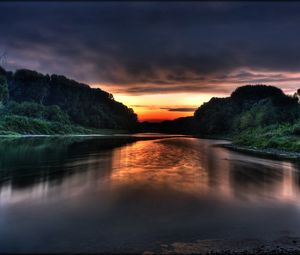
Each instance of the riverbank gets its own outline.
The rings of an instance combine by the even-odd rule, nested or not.
[[[187,137],[184,135],[175,135],[163,134],[141,133],[137,134],[123,133],[114,133],[112,129],[110,133],[108,132],[101,134],[84,134],[50,135],[0,135],[0,145],[10,144],[13,143],[17,146],[21,143],[26,142],[24,143],[30,142],[31,145],[43,143],[58,143],[67,144],[76,142],[89,141],[104,141],[100,143],[104,144],[103,145],[107,144],[113,146],[113,147],[130,143],[141,141],[162,139],[178,137]]]
[[[255,156],[273,159],[286,160],[290,160],[295,161],[300,160],[300,152],[292,151],[285,150],[276,148],[261,148],[254,146],[247,146],[235,143],[235,140],[233,136],[225,136],[227,137],[221,136],[193,136],[193,137],[201,139],[223,140],[230,142],[231,143],[221,144],[216,145],[219,147],[227,148],[226,149]]]
[[[94,135],[92,136],[101,135],[126,134],[130,132],[126,130],[102,128],[102,129],[81,126],[77,124],[68,121],[66,122],[52,121],[36,118],[32,118],[24,116],[14,115],[8,115],[0,118],[0,137],[22,137],[55,136],[75,136]]]
[[[230,143],[232,144],[225,144],[219,145],[222,147],[230,150],[239,152],[249,154],[256,156],[264,157],[274,159],[295,160],[295,161],[300,160],[300,153],[298,152],[293,152],[282,150],[272,148],[264,149],[254,147],[250,147],[237,145]]]
[[[197,137],[207,139],[218,139],[230,141],[232,143],[222,145],[222,147],[232,150],[257,156],[268,157],[268,158],[277,159],[300,160],[300,125],[298,122],[294,124],[281,124],[271,125],[263,127],[251,128],[238,132],[226,135],[202,136],[195,136]]]
[[[141,140],[145,140],[160,139],[174,137],[187,137],[187,135],[178,135],[158,133],[129,133],[125,130],[101,129],[83,129],[84,132],[80,133],[74,132],[76,133],[54,134],[23,134],[14,132],[10,132],[5,134],[0,132],[0,139],[30,138],[49,138],[53,137],[62,138],[67,137],[72,138],[94,138],[101,138],[117,137],[130,140],[132,142]],[[286,160],[290,160],[295,161],[300,160],[300,152],[296,152],[274,148],[261,148],[254,146],[246,146],[234,143],[235,139],[231,136],[191,136],[197,138],[202,139],[225,140],[232,143],[217,145],[230,150],[252,155],[262,157],[274,159]]]
[[[65,133],[61,134],[60,133],[54,134],[25,134],[14,132],[10,132],[4,133],[6,132],[1,133],[0,131],[0,138],[24,138],[29,137],[27,138],[52,137],[99,137],[106,136],[131,135],[128,131],[122,130],[104,129],[100,129],[98,130],[90,130],[90,132],[84,132],[80,133],[80,132],[69,133]]]

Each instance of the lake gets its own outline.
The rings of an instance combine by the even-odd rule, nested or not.
[[[1,139],[0,148],[0,252],[39,252],[97,252],[108,253],[153,251],[160,252],[175,248],[178,252],[185,244],[189,250],[192,244],[199,243],[202,249],[225,245],[224,240],[233,245],[246,247],[276,244],[275,240],[282,246],[300,248],[300,182],[299,165],[295,163],[259,158],[230,151],[219,146],[227,141],[201,139],[190,137],[157,137],[153,135],[145,140],[131,140],[126,137],[74,137]]]

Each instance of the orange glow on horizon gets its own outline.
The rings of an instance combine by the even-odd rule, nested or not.
[[[146,111],[138,113],[139,112],[135,111],[138,115],[138,117],[139,121],[143,121],[158,122],[166,120],[171,120],[181,117],[193,116],[193,112],[173,112],[165,110],[159,110],[155,111],[154,109],[153,111],[149,110],[151,111]]]
[[[165,120],[172,120],[180,117],[193,116],[194,111],[202,104],[210,99],[213,95],[205,94],[177,93],[169,94],[140,95],[127,95],[115,93],[114,98],[118,101],[123,103],[134,110],[134,111],[138,116],[139,121],[144,121],[157,122]],[[179,108],[189,108],[184,111],[171,111],[168,109],[177,109]]]
[[[91,87],[94,88],[100,88],[108,92],[113,94],[115,100],[124,104],[129,107],[133,109],[138,116],[138,120],[141,121],[158,122],[166,120],[172,120],[181,117],[193,116],[195,110],[201,105],[205,102],[209,101],[212,97],[216,95],[211,93],[194,93],[190,92],[155,94],[132,94],[120,93],[118,90],[119,86],[100,84],[92,84]],[[223,97],[228,95],[222,94],[218,94],[217,96]],[[177,108],[185,108],[181,111]]]
[[[257,70],[249,68],[238,68],[226,77],[219,80],[211,80],[209,76],[203,85],[201,92],[192,91],[188,92],[165,92],[162,94],[152,92],[147,94],[131,94],[126,92],[126,87],[129,84],[123,86],[120,84],[101,84],[97,83],[91,84],[91,87],[96,88],[100,88],[113,94],[116,101],[121,102],[134,110],[134,111],[138,116],[139,121],[155,121],[172,120],[180,117],[193,116],[194,111],[205,102],[209,101],[213,97],[228,97],[237,87],[249,84],[263,84],[272,85],[281,88],[284,92],[284,93],[292,95],[299,87],[300,77],[300,72],[273,72],[266,70]],[[249,73],[244,78],[237,76],[243,72]],[[179,85],[183,87],[190,85],[189,83]],[[182,112],[177,108],[183,108]],[[150,86],[154,84],[149,84]]]

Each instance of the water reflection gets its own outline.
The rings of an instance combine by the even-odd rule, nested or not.
[[[299,197],[299,173],[296,167],[292,163],[260,159],[234,153],[224,149],[212,146],[216,142],[201,140],[190,138],[179,138],[175,139],[167,139],[154,142],[150,141],[143,142],[120,148],[114,151],[113,158],[113,170],[110,177],[111,181],[114,185],[135,185],[140,184],[147,185],[168,187],[183,192],[187,192],[199,196],[207,196],[207,195],[233,199],[254,200],[282,199],[296,201]]]
[[[159,240],[178,240],[198,238],[218,238],[224,236],[258,235],[265,236],[285,230],[299,234],[300,224],[299,220],[300,178],[297,164],[289,162],[258,158],[229,151],[215,145],[225,141],[202,140],[188,137],[171,137],[164,139],[138,141],[125,137],[69,139],[50,138],[6,140],[0,141],[0,236],[7,236],[0,241],[0,252],[35,251],[41,252],[66,251],[119,252],[117,251],[137,252],[145,250],[150,245],[155,246]],[[18,240],[24,238],[23,243],[14,243],[9,240]],[[10,227],[12,222],[20,227],[14,230]],[[51,218],[51,222],[47,223],[42,217]],[[28,237],[22,237],[22,231],[26,231]],[[282,217],[287,218],[285,222],[279,221]],[[44,235],[51,239],[46,241]],[[269,224],[266,229],[264,223]]]
[[[113,139],[106,137],[90,139],[84,138],[39,138],[7,139],[0,142],[0,204],[11,203],[24,200],[23,199],[53,196],[53,192],[57,195],[64,193],[69,195],[81,191],[85,185],[88,186],[94,181],[110,175],[112,167],[113,149],[133,141],[125,137],[121,137]]]
[[[210,195],[230,199],[237,198],[245,200],[262,200],[271,199],[296,201],[299,197],[299,172],[293,163],[260,159],[236,153],[214,146],[218,141],[201,140],[193,138],[174,138],[136,142],[122,146],[128,142],[126,139],[84,139],[80,141],[72,139],[37,138],[6,141],[0,144],[0,203],[19,201],[27,196],[33,198],[46,196],[54,189],[62,188],[68,194],[84,189],[92,184],[103,185],[104,181],[110,183],[110,187],[141,185],[147,185],[153,188],[158,187],[170,188],[198,196]]]

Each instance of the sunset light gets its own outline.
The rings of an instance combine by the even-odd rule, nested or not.
[[[135,1],[90,1],[78,0],[58,1],[26,0],[18,1],[2,0],[0,6],[0,254],[137,254],[146,255],[175,254],[179,255],[206,254],[266,255],[270,254],[300,254],[300,2],[294,1]]]
[[[213,96],[209,94],[199,94],[175,93],[173,94],[165,94],[143,95],[130,95],[114,94],[114,98],[118,101],[125,103],[135,111],[138,115],[140,121],[154,121],[171,120],[176,118],[188,116],[192,116],[194,112],[198,107],[198,106],[207,101]]]

